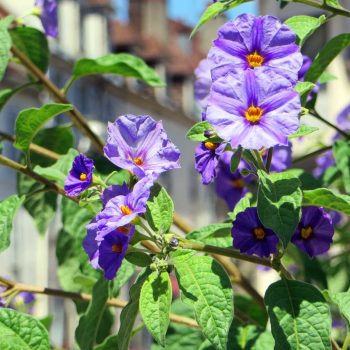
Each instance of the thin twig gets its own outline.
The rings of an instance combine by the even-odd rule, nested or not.
[[[8,283],[13,286],[14,289],[19,292],[26,292],[36,294],[40,294],[65,298],[76,300],[91,301],[93,295],[85,293],[70,292],[52,288],[29,285],[8,280],[0,277],[0,281],[4,283],[4,284]],[[170,321],[181,324],[189,326],[189,327],[198,328],[198,325],[196,321],[190,318],[171,313],[170,316]],[[127,301],[122,300],[118,298],[112,298],[107,301],[107,305],[114,307],[121,308],[125,307],[127,305]]]
[[[56,153],[57,152],[52,151],[40,146],[33,143],[32,142],[29,146],[29,149],[34,152],[40,155],[50,158],[54,160],[58,160],[60,158],[60,154]],[[8,141],[12,143],[14,143],[16,138],[15,137],[15,136],[0,131],[0,139],[3,139]]]
[[[49,191],[55,192],[70,199],[78,204],[79,200],[77,198],[68,196],[65,192],[64,189],[40,175],[36,173],[27,167],[8,158],[2,155],[0,155],[0,164],[13,169],[21,173],[30,177],[40,183],[46,186]]]
[[[309,110],[309,113],[321,121],[325,124],[337,131],[340,134],[345,138],[348,140],[350,140],[350,135],[346,132],[341,129],[337,126],[327,120],[320,115],[316,110],[312,109],[313,110]]]
[[[245,261],[270,267],[272,267],[272,264],[270,260],[264,258],[260,258],[256,256],[252,256],[244,254],[230,248],[223,248],[205,244],[198,242],[186,240],[182,239],[179,246],[184,249],[190,249],[194,250],[213,254],[212,253],[237,259]]]
[[[332,145],[328,146],[326,146],[319,149],[310,153],[300,157],[293,160],[293,164],[294,164],[307,160],[307,159],[315,157],[323,153],[332,149]]]
[[[45,87],[51,94],[56,101],[66,104],[70,104],[69,100],[68,100],[63,92],[49,79],[46,76],[23,52],[13,45],[11,49],[14,56],[18,58],[23,65],[27,68],[29,72],[37,78]],[[67,112],[71,118],[73,122],[81,131],[84,134],[90,139],[96,148],[100,153],[103,153],[103,143],[101,140],[91,129],[84,117],[77,108],[74,107],[72,110]]]

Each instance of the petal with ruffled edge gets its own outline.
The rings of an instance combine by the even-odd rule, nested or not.
[[[180,153],[176,146],[169,140],[164,130],[161,122],[155,122],[150,116],[142,116],[126,115],[118,118],[114,124],[109,124],[108,131],[108,138],[106,146],[104,147],[105,155],[110,161],[121,168],[129,170],[139,178],[143,178],[147,174],[152,174],[156,176],[165,171],[180,167],[178,161]]]

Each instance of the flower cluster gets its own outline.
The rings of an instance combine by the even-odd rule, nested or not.
[[[290,241],[302,251],[312,257],[325,253],[329,249],[333,239],[334,231],[332,220],[329,214],[322,208],[310,206],[302,208],[302,217]],[[233,246],[238,249],[243,253],[250,255],[256,254],[261,257],[266,257],[276,252],[279,239],[273,231],[263,226],[258,216],[256,208],[247,208],[246,210],[238,214],[233,224],[232,232],[233,242]]]
[[[105,156],[118,167],[129,171],[132,175],[131,184],[115,185],[107,187],[99,177],[92,174],[94,168],[93,161],[81,154],[74,159],[73,166],[65,183],[65,192],[71,196],[77,196],[90,187],[103,187],[104,189],[100,196],[103,208],[87,226],[87,234],[83,242],[84,249],[89,257],[91,264],[94,268],[103,270],[105,278],[113,279],[121,265],[123,259],[126,254],[140,216],[145,213],[147,201],[150,195],[150,190],[158,176],[165,171],[180,167],[179,162],[180,153],[178,149],[169,139],[164,129],[161,121],[157,122],[148,116],[125,115],[118,118],[114,123],[110,123],[108,127],[108,136],[107,143],[104,149]]]
[[[230,157],[225,154],[233,155],[231,151],[240,147],[250,150],[259,150],[265,161],[268,148],[274,148],[274,156],[270,167],[270,171],[283,171],[291,164],[291,145],[287,137],[298,130],[299,125],[300,99],[294,88],[298,80],[302,80],[310,64],[309,58],[301,54],[299,46],[295,43],[296,35],[276,18],[269,16],[256,17],[249,14],[244,14],[219,28],[218,36],[209,52],[208,57],[200,62],[195,72],[195,97],[203,111],[203,119],[214,127],[215,142],[211,135],[206,135],[207,139],[196,148],[195,157],[195,167],[202,177],[202,183],[206,185],[216,179],[218,195],[226,200],[231,209],[247,190],[240,187],[252,181],[244,179],[238,172],[249,165],[242,160],[235,174],[230,174]]]

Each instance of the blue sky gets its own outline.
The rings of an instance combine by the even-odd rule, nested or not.
[[[175,19],[179,19],[190,25],[194,26],[198,20],[205,7],[211,1],[205,0],[167,0],[168,4],[168,14],[170,18]],[[257,13],[257,7],[255,1],[238,6],[238,7],[227,12],[228,18],[233,18],[240,14],[244,12],[253,13]],[[128,0],[114,0],[114,3],[117,10],[117,18],[123,21],[127,21],[128,17]]]

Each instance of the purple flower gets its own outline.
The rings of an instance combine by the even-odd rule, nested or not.
[[[302,65],[298,73],[298,80],[300,81],[304,81],[304,78],[308,70],[311,66],[312,64],[312,60],[306,55],[302,55],[303,59]]]
[[[292,145],[289,141],[287,146],[282,145],[278,145],[273,147],[273,155],[271,164],[270,169],[270,171],[275,172],[281,172],[289,168],[292,164]],[[263,153],[263,157],[264,161],[266,161],[268,150],[266,149]]]
[[[324,152],[324,153],[316,158],[316,165],[317,165],[313,172],[313,175],[317,177],[320,177],[327,169],[335,164],[335,160],[334,159],[332,150],[331,150]]]
[[[295,232],[292,237],[291,242],[304,252],[306,253],[311,257],[325,253],[330,247],[333,240],[334,230],[331,217],[323,208],[311,206],[309,207],[303,207],[301,220]]]
[[[255,69],[261,67],[268,67],[270,71],[273,71],[287,78],[294,84],[297,80],[299,71],[303,61],[299,46],[295,44],[296,36],[290,28],[283,24],[276,17],[268,16],[256,17],[250,14],[242,14],[234,20],[223,25],[218,32],[218,38],[212,43],[214,44],[208,55],[208,60],[212,62],[213,67],[212,72],[212,76],[213,80],[223,76],[234,68],[245,69]]]
[[[150,189],[153,184],[153,176],[147,176],[136,183],[132,191],[125,195],[119,195],[109,200],[104,208],[96,217],[96,225],[98,225],[98,237],[101,238],[108,233],[119,227],[125,226],[133,221],[138,215],[143,214],[146,210],[146,203],[150,195]]]
[[[84,249],[88,255],[92,266],[96,269],[100,269],[104,270],[104,276],[108,279],[113,279],[121,265],[123,259],[127,251],[129,242],[133,236],[135,229],[134,225],[127,225],[114,229],[102,237],[98,235],[99,231],[98,225],[95,219],[88,225],[87,235],[83,242]]]
[[[211,86],[212,83],[211,74],[212,63],[208,59],[204,59],[200,61],[198,66],[194,71],[196,79],[194,85],[194,89],[195,99],[202,109],[207,106],[207,101]]]
[[[246,166],[243,160],[237,169],[233,174],[230,169],[231,158],[234,152],[225,152],[221,157],[218,166],[217,171],[217,175],[215,183],[216,185],[216,191],[217,195],[225,200],[230,210],[233,210],[238,201],[249,191],[246,185],[246,181],[240,173],[240,171]],[[248,181],[249,177],[246,178]]]
[[[92,174],[94,166],[93,160],[89,159],[84,154],[80,154],[76,156],[73,162],[72,168],[69,173],[69,176],[66,178],[64,188],[66,193],[70,196],[76,196],[87,189],[91,185],[92,181]]]
[[[55,0],[36,0],[35,5],[36,6],[38,7],[39,11],[39,15],[46,34],[48,36],[50,36],[54,38],[57,38],[58,34],[58,22],[57,5],[57,1]]]
[[[129,240],[127,236],[118,232],[111,232],[104,237],[99,246],[99,257],[98,262],[100,267],[104,270],[104,274],[105,278],[110,280],[114,278],[122,263],[122,261],[127,252]]]
[[[205,185],[211,183],[216,176],[216,170],[218,162],[220,156],[223,152],[226,145],[223,143],[215,143],[208,141],[202,143],[196,147],[195,154],[195,168],[202,176],[202,183]]]
[[[230,143],[232,147],[237,148],[240,144],[243,148],[250,149],[268,148],[278,145],[288,145],[288,135],[297,131],[299,125],[300,99],[289,81],[283,77],[267,69],[234,71],[218,79],[213,83],[206,113],[207,121],[214,126],[219,136]]]
[[[110,186],[106,189],[105,189],[101,195],[101,199],[103,206],[104,207],[105,207],[109,200],[115,197],[120,195],[124,195],[125,196],[131,192],[128,187],[126,183],[123,183],[123,185],[114,185]]]
[[[155,178],[165,171],[180,167],[179,162],[180,152],[176,146],[169,140],[163,128],[161,121],[157,122],[148,116],[125,115],[120,117],[113,123],[109,123],[108,128],[108,138],[107,143],[104,149],[105,155],[110,161],[119,167],[130,171],[139,178],[142,178],[149,174],[153,174]]]
[[[34,294],[26,292],[22,292],[17,295],[12,300],[9,306],[10,307],[18,310],[21,311],[32,313],[33,309],[33,305],[36,300],[36,298]]]
[[[271,254],[276,252],[277,246],[279,240],[273,231],[264,227],[260,221],[257,213],[257,209],[255,208],[248,208],[243,212],[239,213],[233,223],[232,233],[233,239],[233,246],[238,249],[243,253],[250,255],[254,254],[261,257],[267,257]]]
[[[349,131],[350,129],[350,104],[349,104],[339,113],[336,119],[336,121],[339,127],[343,129],[345,131]]]

